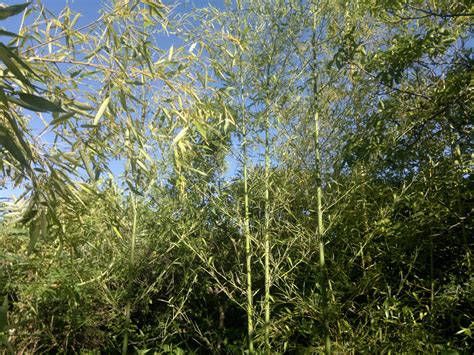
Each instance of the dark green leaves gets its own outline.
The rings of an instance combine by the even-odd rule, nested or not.
[[[0,45],[0,60],[3,62],[10,72],[12,72],[16,78],[26,85],[31,86],[30,82],[27,79],[12,59],[14,57],[12,53],[5,45],[1,44]]]
[[[8,302],[8,298],[9,297],[5,296],[2,306],[0,306],[0,331],[3,331],[6,327],[8,323],[7,320]]]
[[[28,254],[30,254],[33,252],[37,242],[38,242],[40,234],[41,229],[39,224],[34,222],[30,225],[30,240],[28,246]]]
[[[15,354],[12,346],[8,340],[7,336],[1,333],[8,329],[8,318],[7,318],[9,302],[8,301],[8,296],[5,296],[4,299],[3,303],[0,307],[0,344],[5,344],[11,354]]]
[[[12,155],[14,159],[20,163],[23,168],[29,168],[29,165],[21,149],[17,144],[10,134],[6,129],[6,128],[0,125],[0,148],[3,148]]]
[[[14,33],[1,29],[0,30],[0,36],[16,37],[22,37]]]
[[[32,94],[22,93],[18,95],[22,101],[29,105],[29,108],[35,111],[40,112],[65,112],[60,106],[48,100],[38,96]]]
[[[9,17],[19,14],[29,6],[29,3],[25,3],[23,4],[18,4],[9,6],[4,8],[0,8],[0,20],[3,20]]]

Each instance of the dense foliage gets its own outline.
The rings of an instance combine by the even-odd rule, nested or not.
[[[0,188],[20,188],[21,196],[0,201],[0,343],[6,353],[92,352],[131,353],[472,353],[474,325],[473,224],[472,214],[474,153],[472,148],[473,86],[472,20],[474,9],[470,1],[427,1],[235,0],[192,9],[156,0],[109,0],[91,23],[77,26],[79,15],[66,6],[57,16],[38,3],[0,7],[0,20],[23,15],[20,33],[0,30]]]

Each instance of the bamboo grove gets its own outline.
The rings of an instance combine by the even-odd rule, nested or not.
[[[68,5],[57,14],[40,2],[0,6],[0,23],[17,17],[20,29],[0,29],[0,190],[15,197],[0,199],[0,346],[3,353],[154,353],[158,354],[391,353],[473,353],[474,277],[472,273],[473,223],[473,73],[472,2],[465,0],[240,0],[190,4],[155,0],[105,0],[97,17],[86,23]]]

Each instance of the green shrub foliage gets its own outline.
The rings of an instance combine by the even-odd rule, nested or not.
[[[105,0],[98,17],[77,25],[81,15],[66,7],[58,13],[50,12],[38,2],[0,7],[0,21],[18,19],[19,31],[0,29],[0,188],[6,197],[0,200],[0,344],[2,353],[154,353],[158,354],[325,353],[472,353],[474,325],[473,228],[473,166],[472,133],[473,101],[472,4],[468,1],[375,1],[235,0],[192,6],[152,0]]]

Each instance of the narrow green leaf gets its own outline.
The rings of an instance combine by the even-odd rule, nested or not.
[[[26,78],[20,70],[10,58],[13,56],[8,48],[2,44],[0,44],[0,59],[5,65],[15,76],[18,79],[28,86],[31,86],[31,83]]]
[[[121,233],[119,231],[116,226],[112,226],[112,228],[113,230],[120,239],[123,239],[123,237]]]
[[[196,169],[190,166],[188,166],[188,169],[197,173],[202,176],[207,176],[209,175],[204,172],[198,169]]]
[[[178,143],[184,136],[186,133],[188,129],[188,127],[184,127],[176,136],[173,140],[172,145],[174,145]]]
[[[26,63],[14,52],[16,51],[11,51],[9,50],[8,52],[11,58],[15,59],[23,68],[31,73],[35,76],[40,80],[41,80],[41,76],[40,78]],[[8,48],[4,46],[5,47],[8,51]],[[4,45],[2,44],[1,44],[2,46]]]
[[[144,84],[144,83],[137,80],[126,80],[125,82],[129,84],[134,85],[143,86]]]
[[[28,247],[28,255],[29,255],[33,252],[36,245],[39,239],[40,233],[40,225],[34,221],[30,226],[30,239]]]
[[[19,222],[25,224],[32,220],[36,215],[38,211],[36,208],[35,200],[36,199],[32,198],[26,210],[23,215],[23,216]]]
[[[20,36],[12,32],[1,29],[0,30],[0,36],[4,36],[17,38],[21,38],[23,36]]]
[[[199,122],[195,122],[195,126],[197,130],[204,140],[207,140],[207,135],[206,131],[203,127]]]
[[[10,124],[10,126],[13,130],[18,140],[26,153],[28,159],[32,161],[32,153],[29,145],[25,140],[23,134],[18,125],[16,120],[10,115],[6,112],[5,111],[5,116]]]
[[[75,101],[71,104],[75,107],[81,110],[90,111],[94,109],[91,105],[88,104]]]
[[[29,104],[23,100],[19,98],[11,96],[8,96],[8,101],[12,102],[22,107],[32,111],[39,112],[48,112],[40,108]]]
[[[95,116],[93,123],[95,125],[97,125],[100,119],[108,106],[108,105],[110,101],[110,96],[106,98],[101,105],[96,115]]]
[[[87,154],[84,150],[80,149],[79,152],[80,156],[83,161],[85,168],[91,180],[95,180],[95,175],[92,169],[91,162],[88,155]]]
[[[13,157],[16,160],[25,168],[30,168],[30,167],[23,153],[11,137],[8,131],[3,130],[5,129],[0,129],[0,147],[4,147]]]
[[[16,15],[20,13],[29,6],[29,3],[26,3],[22,4],[18,4],[9,6],[2,8],[0,8],[0,20],[3,20],[9,17]]]
[[[46,238],[47,236],[48,225],[47,216],[46,212],[43,210],[40,217],[40,226],[41,236],[42,238]]]
[[[4,299],[2,306],[0,306],[0,331],[4,331],[8,324],[7,316],[8,308],[8,296],[5,296]]]
[[[38,96],[31,94],[24,93],[20,93],[19,95],[21,99],[29,105],[34,108],[39,112],[65,112],[60,106],[48,100]]]
[[[59,116],[55,119],[51,121],[50,125],[52,126],[56,126],[63,123],[68,121],[69,119],[73,117],[75,113],[67,113]]]
[[[83,69],[81,69],[76,71],[75,71],[71,73],[70,72],[70,77],[73,78],[80,74],[81,73]]]
[[[197,46],[197,42],[196,42],[194,43],[193,43],[190,47],[188,52],[191,53],[192,53],[196,46]]]
[[[143,196],[143,193],[139,191],[133,186],[132,182],[128,179],[127,178],[126,183],[130,189],[131,191],[140,196]]]

